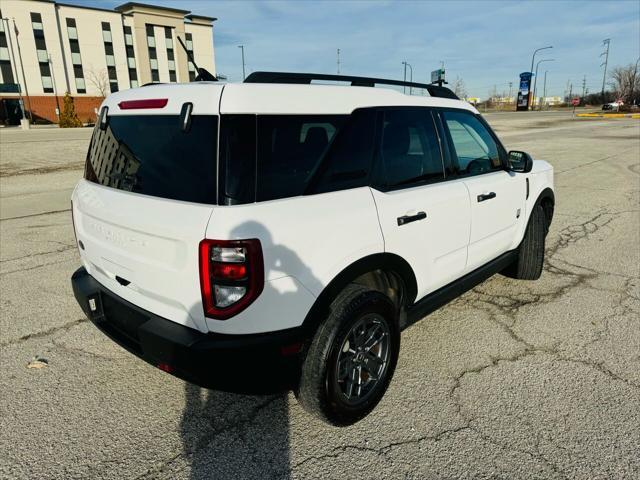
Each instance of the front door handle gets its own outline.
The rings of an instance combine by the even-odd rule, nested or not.
[[[497,196],[495,192],[490,192],[490,193],[478,195],[477,198],[477,202],[483,202],[483,201],[495,198]]]
[[[427,218],[427,214],[423,211],[422,211],[412,215],[408,215],[402,216],[397,218],[397,222],[398,226],[400,226],[413,222],[420,220],[422,220]]]

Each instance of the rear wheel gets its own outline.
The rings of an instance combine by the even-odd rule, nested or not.
[[[399,351],[400,337],[395,306],[387,296],[359,285],[351,284],[332,303],[330,315],[320,327],[313,339],[303,365],[297,396],[303,407],[312,414],[331,424],[341,426],[353,424],[368,414],[377,404],[384,394],[394,373]]]
[[[504,273],[512,278],[528,280],[536,280],[540,277],[542,272],[544,259],[545,241],[547,230],[547,224],[544,210],[541,205],[536,205],[531,214],[524,238],[518,249],[518,255],[516,260]]]

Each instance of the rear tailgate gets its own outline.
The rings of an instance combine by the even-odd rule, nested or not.
[[[108,120],[105,128],[96,127],[88,156],[85,179],[80,181],[72,195],[74,222],[78,239],[84,247],[79,250],[86,270],[106,288],[137,306],[173,321],[203,331],[207,331],[200,293],[198,262],[198,246],[203,237],[215,203],[217,134],[218,129],[217,106],[222,86],[190,84],[146,87],[111,95],[104,104],[108,109]],[[167,99],[165,107],[146,109],[122,109],[123,100]],[[188,129],[182,129],[184,103],[191,103],[192,114]]]

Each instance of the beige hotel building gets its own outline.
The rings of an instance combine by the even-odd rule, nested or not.
[[[197,15],[185,10],[131,2],[120,5],[113,10],[67,4],[51,0],[1,0],[0,6],[0,124],[18,124],[21,116],[20,97],[27,117],[31,116],[34,122],[57,122],[58,110],[62,108],[62,98],[67,91],[73,96],[76,111],[81,121],[87,122],[95,120],[95,111],[104,97],[110,93],[154,82],[188,82],[194,80],[196,72],[177,39],[181,38],[199,66],[216,75],[213,36],[213,23],[215,18]]]

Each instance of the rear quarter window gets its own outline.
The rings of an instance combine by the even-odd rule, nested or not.
[[[221,122],[220,157],[221,173],[221,194],[220,203],[230,205],[292,197],[303,195],[313,173],[349,115],[223,115]]]
[[[313,171],[332,141],[337,131],[348,116],[318,116],[274,115],[272,116],[259,116],[257,126],[257,178],[256,201],[262,201],[302,195]]]

